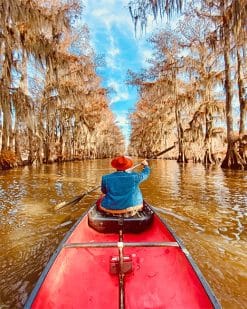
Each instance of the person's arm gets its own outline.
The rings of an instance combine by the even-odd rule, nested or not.
[[[149,168],[147,160],[142,161],[141,163],[144,167],[142,171],[139,173],[138,174],[138,181],[141,182],[145,180],[149,177],[150,173],[150,166]]]
[[[101,184],[101,189],[102,193],[106,194],[106,188],[105,184],[104,177],[102,177]]]

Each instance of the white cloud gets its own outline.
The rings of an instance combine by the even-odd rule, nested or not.
[[[108,54],[112,57],[116,57],[115,56],[120,54],[120,52],[119,48],[113,46],[113,47],[108,50]]]
[[[116,118],[116,123],[120,126],[128,126],[129,124],[129,122],[127,114],[120,114],[122,115],[117,115]]]
[[[107,86],[115,90],[116,92],[119,88],[119,85],[117,81],[112,79],[110,79],[107,84]]]
[[[120,49],[118,47],[116,42],[115,41],[113,36],[111,35],[109,35],[108,39],[110,42],[109,47],[107,49],[106,56],[106,62],[107,66],[113,69],[117,69],[118,68],[117,63],[117,58],[120,54]]]
[[[108,15],[109,14],[109,10],[106,9],[106,8],[103,8],[99,9],[94,9],[90,12],[92,16],[99,18],[100,16],[100,18]]]
[[[84,14],[85,14],[87,20],[95,21],[94,25],[95,28],[100,27],[108,30],[110,34],[112,26],[119,28],[124,33],[128,33],[132,40],[135,36],[134,31],[134,27],[128,9],[128,0],[97,0],[99,1],[91,0],[84,0],[85,8]]]
[[[113,96],[110,100],[110,105],[111,105],[118,102],[122,101],[126,101],[129,97],[129,94],[126,92],[120,92],[115,96]]]
[[[117,65],[115,59],[112,57],[106,56],[105,59],[107,67],[112,69],[114,69],[112,70],[117,69]]]
[[[113,79],[110,79],[107,84],[107,86],[113,90],[114,92],[110,100],[110,105],[111,105],[117,102],[121,101],[125,101],[129,99],[129,94],[125,85],[120,84],[119,82]]]

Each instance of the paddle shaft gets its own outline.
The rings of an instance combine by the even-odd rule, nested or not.
[[[147,160],[151,160],[158,157],[171,150],[176,146],[176,143],[174,143],[174,145],[166,149],[161,152],[157,153],[159,154],[154,155],[150,158],[146,159]],[[141,163],[140,163],[136,164],[136,165],[129,169],[127,169],[128,172],[132,171],[132,170],[141,165],[143,164]]]

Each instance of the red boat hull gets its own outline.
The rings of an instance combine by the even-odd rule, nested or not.
[[[25,308],[81,308],[86,309],[103,308],[114,309],[119,308],[119,280],[118,275],[111,274],[109,270],[112,256],[118,256],[118,248],[90,248],[64,247],[64,245],[80,243],[119,242],[119,234],[102,234],[88,226],[87,213],[80,221],[67,239],[49,263],[48,268],[41,277]],[[132,271],[125,275],[124,293],[125,297],[125,308],[132,309],[162,309],[167,308],[171,309],[186,308],[193,309],[212,308],[216,307],[201,280],[187,256],[187,252],[179,246],[175,247],[124,247],[124,255],[130,256],[132,260]],[[134,234],[128,233],[124,234],[123,243],[134,242],[176,242],[175,238],[161,219],[156,214],[151,225],[146,231]]]

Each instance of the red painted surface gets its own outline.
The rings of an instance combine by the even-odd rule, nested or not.
[[[166,308],[187,309],[204,309],[213,307],[193,269],[180,248],[176,247],[155,248],[124,248],[124,254],[132,256],[133,264],[133,271],[125,276],[125,309],[162,309]],[[56,308],[109,309],[118,309],[118,275],[110,275],[109,268],[110,257],[118,254],[118,250],[114,248],[99,249],[71,248],[64,248],[58,256],[39,291],[31,308]],[[153,241],[176,241],[160,220],[156,217],[150,229],[139,234],[124,234],[124,242]],[[113,241],[118,241],[118,234],[100,234],[88,227],[86,216],[77,227],[66,243]]]

